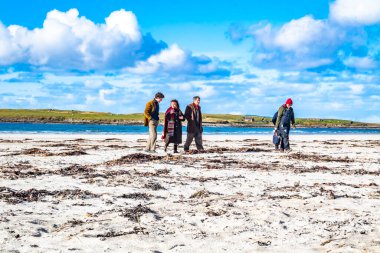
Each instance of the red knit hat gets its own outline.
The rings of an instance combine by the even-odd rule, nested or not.
[[[293,103],[292,99],[290,98],[287,99],[285,104],[290,105],[294,104]]]

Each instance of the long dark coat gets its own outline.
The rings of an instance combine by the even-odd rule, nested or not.
[[[185,118],[181,110],[178,109],[174,110],[174,113],[169,112],[172,110],[168,109],[167,113],[165,115],[164,128],[163,132],[164,138],[164,142],[167,144],[171,143],[178,144],[182,143],[182,123],[185,119]],[[175,120],[174,121],[174,134],[173,136],[169,136],[168,131],[168,124],[171,119]],[[179,119],[180,116],[184,117],[182,118],[184,119]]]
[[[196,110],[197,110],[194,104],[192,103],[186,107],[185,113],[185,117],[187,121],[187,132],[190,133],[201,133],[203,132],[202,121],[202,114],[200,105],[199,108],[199,125],[196,124]]]

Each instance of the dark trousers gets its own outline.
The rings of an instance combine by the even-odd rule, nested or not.
[[[186,141],[184,145],[184,150],[187,151],[188,151],[191,144],[194,138],[195,138],[195,140],[196,146],[198,150],[203,150],[202,137],[202,133],[198,132],[199,133],[189,133],[188,131]]]
[[[280,130],[280,138],[281,136],[280,148],[286,150],[286,149],[290,149],[289,139],[289,135],[290,127],[281,127]]]
[[[178,144],[174,143],[174,152],[178,152]],[[170,143],[165,143],[165,146],[164,151],[166,152],[168,147]]]

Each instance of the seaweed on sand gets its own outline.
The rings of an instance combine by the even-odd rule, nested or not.
[[[191,195],[189,198],[202,198],[209,197],[210,193],[210,192],[204,189],[199,191],[198,191]]]
[[[269,149],[264,149],[256,147],[242,148],[232,148],[218,147],[216,148],[212,148],[200,151],[196,150],[191,150],[187,153],[190,154],[212,154],[216,153],[220,154],[227,153],[232,153],[251,152],[273,152]]]
[[[64,168],[62,168],[59,170],[59,174],[62,175],[66,176],[73,175],[83,175],[87,176],[94,172],[95,170],[91,167],[93,166],[85,165],[81,165],[75,164],[74,165]]]
[[[65,199],[80,199],[93,198],[99,195],[92,193],[88,191],[78,190],[73,190],[67,189],[58,191],[38,190],[33,188],[28,190],[16,190],[6,187],[0,187],[0,200],[3,200],[8,203],[13,204],[17,204],[25,201],[30,202],[40,201],[42,199],[47,196],[51,196],[56,198]]]
[[[86,155],[87,153],[81,150],[76,150],[59,153],[53,153],[49,151],[40,149],[38,148],[30,148],[17,153],[9,154],[9,156],[24,155],[43,156],[43,157],[52,156],[73,156]]]
[[[4,178],[12,180],[16,180],[20,178],[26,178],[39,176],[47,174],[48,172],[35,168],[29,164],[13,164],[15,165],[1,166],[0,167],[0,172],[1,178]]]
[[[91,235],[85,234],[84,237],[90,237],[101,238],[101,240],[106,240],[106,238],[112,238],[117,237],[134,234],[138,234],[140,233],[145,235],[150,233],[144,231],[147,229],[145,228],[140,226],[138,227],[135,226],[132,231],[124,231],[126,232],[121,231],[117,232],[113,230],[111,230],[107,232],[99,234]]]
[[[305,153],[296,152],[298,153],[293,153],[287,156],[292,159],[302,160],[306,160],[315,162],[319,162],[323,161],[328,162],[343,162],[350,163],[348,162],[353,162],[355,161],[347,157],[334,157],[323,155],[303,154]]]
[[[214,216],[220,216],[226,213],[228,211],[224,210],[217,210],[219,211],[211,210],[211,209],[207,211],[206,214],[207,215],[211,217]]]
[[[155,219],[158,220],[161,218],[156,211],[153,210],[146,206],[140,204],[132,208],[126,209],[121,212],[121,216],[125,217],[132,221],[136,222],[140,222],[140,219],[142,215],[150,213],[154,215]]]
[[[85,155],[89,154],[84,151],[80,150],[72,150],[74,151],[69,151],[56,154],[52,154],[54,155],[61,156],[76,156]]]
[[[146,186],[143,187],[151,189],[155,191],[159,190],[163,190],[167,189],[158,183],[154,182],[150,182],[144,185]]]
[[[135,153],[133,154],[128,155],[121,157],[121,158],[105,162],[105,165],[110,166],[125,165],[123,164],[137,163],[148,162],[158,160],[160,160],[164,158],[160,156],[146,154],[140,153]]]
[[[11,154],[14,155],[28,155],[45,156],[53,156],[54,154],[46,150],[44,150],[37,148],[31,148],[21,151],[22,152]]]
[[[124,194],[119,197],[121,198],[134,199],[149,200],[152,196],[152,195],[145,193],[131,193],[129,194]]]

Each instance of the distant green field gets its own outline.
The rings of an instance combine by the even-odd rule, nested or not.
[[[116,124],[141,124],[143,121],[143,113],[129,114],[117,114],[97,112],[92,112],[69,110],[61,110],[39,109],[34,110],[16,109],[0,109],[0,121],[5,122],[50,122],[57,123],[61,122],[72,123],[93,123]],[[249,126],[273,126],[269,117],[236,115],[226,114],[203,114],[203,122],[211,124],[227,124]],[[347,120],[329,119],[316,119],[296,118],[296,124],[300,126],[319,127],[380,127],[380,124],[371,124],[351,121]]]
[[[34,110],[14,109],[0,109],[0,118],[3,122],[4,119],[25,120],[55,121],[54,122],[73,120],[74,121],[108,121],[112,122],[123,121],[136,121],[143,120],[143,114],[117,114],[97,112],[92,112],[69,110],[52,110],[46,109],[38,110]]]

